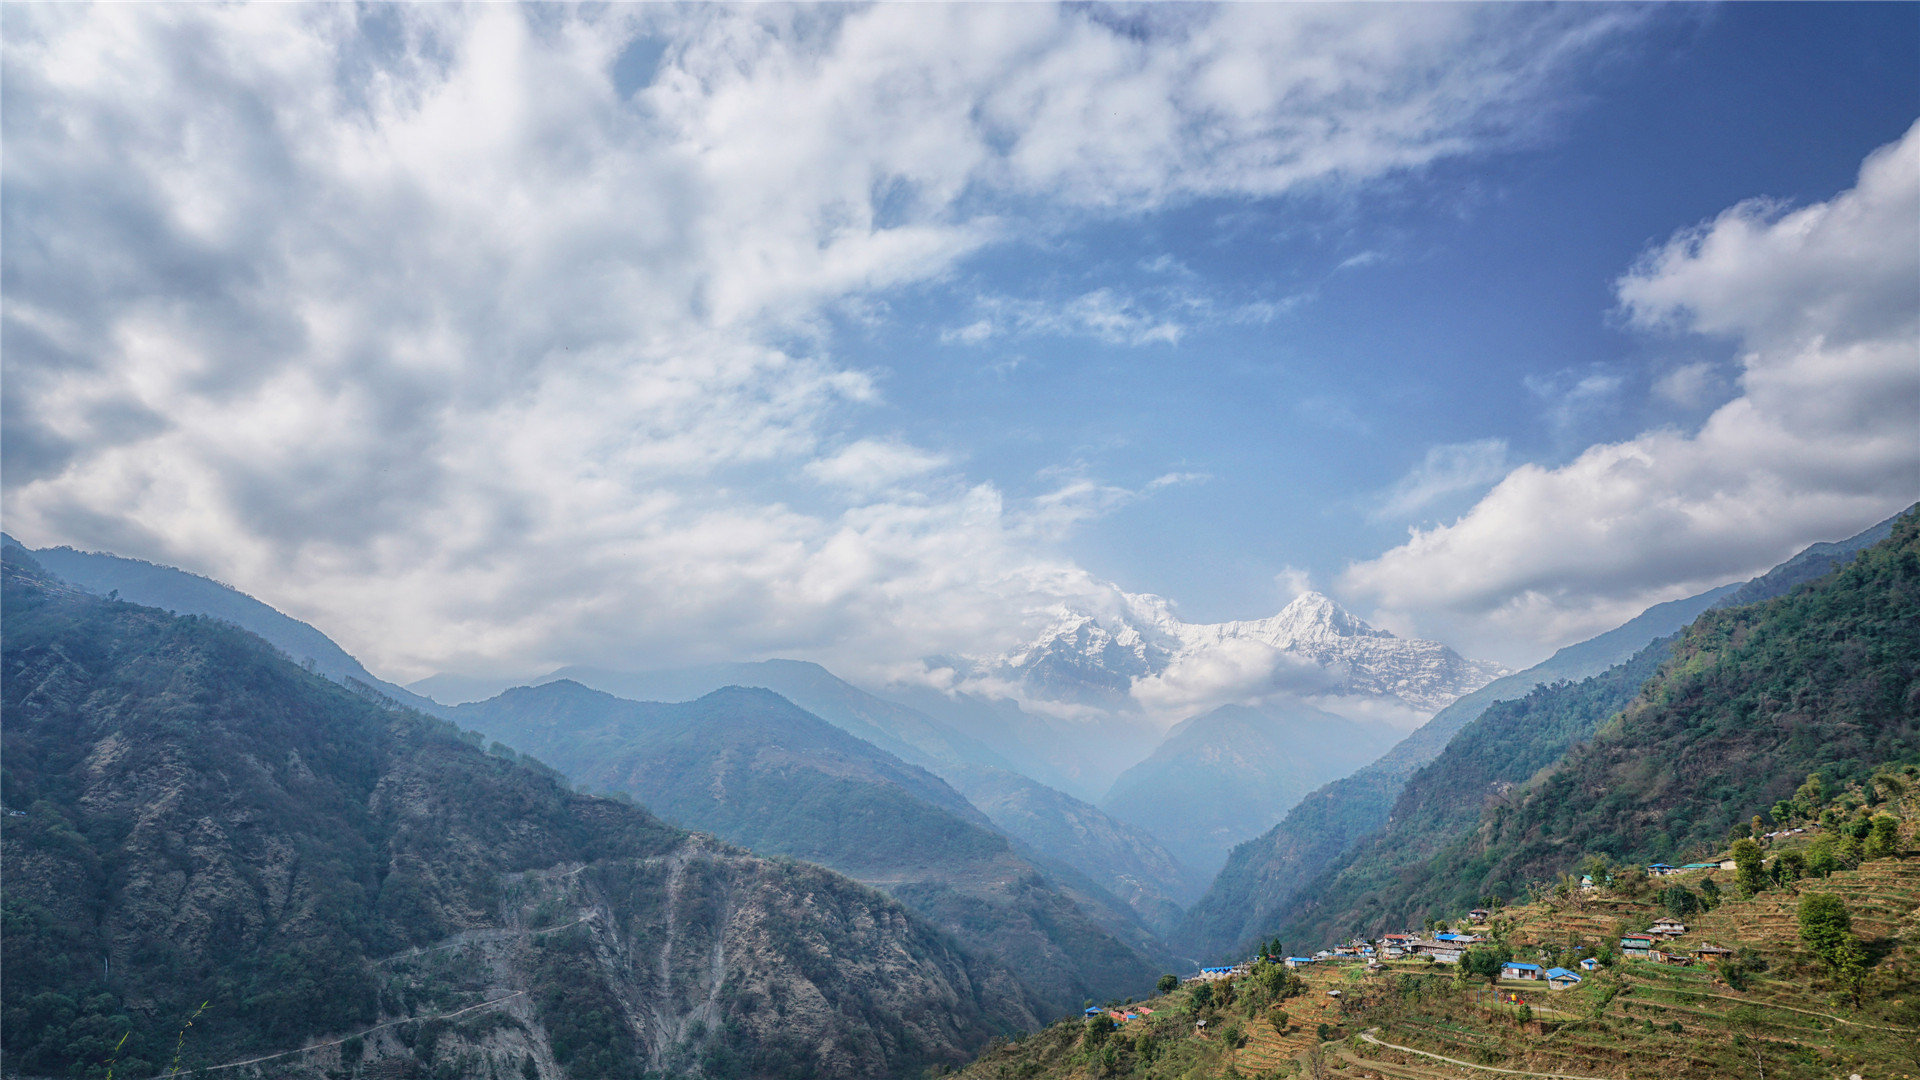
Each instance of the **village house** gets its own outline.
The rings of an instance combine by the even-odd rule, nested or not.
[[[1695,954],[1705,961],[1711,961],[1735,955],[1735,950],[1712,943],[1706,943],[1694,949]]]
[[[1687,925],[1674,920],[1661,920],[1653,924],[1650,929],[1651,934],[1669,937],[1677,937],[1683,935],[1687,932]]]
[[[1582,976],[1568,969],[1560,967],[1553,967],[1546,972],[1546,979],[1551,989],[1557,990],[1566,989],[1577,985],[1583,981]]]
[[[1619,944],[1621,949],[1629,953],[1644,958],[1652,948],[1655,940],[1652,936],[1644,934],[1631,934],[1623,937]]]
[[[1580,960],[1578,965],[1583,971],[1592,972],[1599,969],[1601,963],[1596,959],[1591,957]]]
[[[1317,962],[1312,958],[1294,956],[1285,958],[1284,963],[1287,968],[1291,969],[1303,967]]]
[[[1470,921],[1477,924],[1486,922],[1490,913],[1485,909],[1477,908],[1470,911],[1468,915]]]
[[[1537,981],[1542,978],[1542,968],[1538,965],[1530,963],[1513,961],[1506,963],[1501,970],[1501,977],[1507,979],[1528,980]]]

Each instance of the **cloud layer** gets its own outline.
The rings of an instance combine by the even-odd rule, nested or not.
[[[1701,334],[1732,340],[1739,348],[1738,392],[1695,431],[1656,429],[1624,442],[1592,446],[1563,467],[1517,467],[1457,522],[1414,531],[1406,544],[1348,569],[1342,584],[1408,620],[1448,625],[1462,648],[1490,650],[1510,662],[1554,646],[1615,625],[1648,605],[1759,572],[1811,542],[1841,538],[1920,499],[1920,124],[1864,161],[1855,187],[1824,203],[1793,209],[1766,200],[1743,203],[1655,248],[1617,284],[1622,310],[1633,325],[1646,331]],[[1697,370],[1659,394],[1685,394],[1710,373]]]
[[[877,663],[1006,643],[1045,599],[1087,587],[1084,572],[1053,553],[1061,531],[1097,509],[1100,484],[1081,480],[1027,504],[965,478],[953,454],[871,426],[882,383],[832,356],[831,314],[900,285],[935,281],[982,248],[1094,216],[1139,213],[1197,197],[1257,197],[1365,182],[1522,135],[1541,113],[1554,73],[1635,17],[1613,9],[1292,7],[1149,8],[1121,18],[1100,9],[1020,5],[577,9],[264,6],[47,6],[10,11],[4,49],[4,514],[22,540],[111,549],[212,573],[324,627],[393,675],[578,661],[635,665],[781,653]],[[1172,337],[1093,293],[1071,317],[1127,341]]]

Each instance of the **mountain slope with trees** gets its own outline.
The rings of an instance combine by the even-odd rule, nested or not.
[[[959,722],[948,722],[917,706],[881,698],[844,681],[817,664],[787,659],[635,673],[583,667],[564,668],[554,674],[629,700],[687,702],[728,686],[765,687],[848,733],[945,780],[985,814],[1000,831],[1022,843],[1066,877],[1083,876],[1096,884],[1096,890],[1118,897],[1158,933],[1168,928],[1182,906],[1203,891],[1206,882],[1145,830],[1022,773],[1039,760],[1027,753],[1019,765],[961,729],[964,724],[980,724],[979,711],[964,712]],[[917,699],[922,704],[938,707],[940,695],[930,693]]]
[[[1632,661],[1648,647],[1640,666],[1663,655],[1666,645],[1655,642],[1681,630],[1706,610],[1768,599],[1829,572],[1889,536],[1897,515],[1841,542],[1815,544],[1761,577],[1654,607],[1612,631],[1561,649],[1541,665],[1497,680],[1455,702],[1371,764],[1306,796],[1269,832],[1236,848],[1207,894],[1190,909],[1170,938],[1180,947],[1201,955],[1221,954],[1248,940],[1267,937],[1288,918],[1310,885],[1356,860],[1360,847],[1397,817],[1396,805],[1411,776],[1443,753],[1455,736],[1499,702],[1524,699],[1541,687],[1563,682],[1577,683]],[[1534,707],[1555,709],[1543,701]]]
[[[1897,520],[1888,537],[1839,569],[1768,601],[1704,613],[1669,646],[1657,672],[1618,711],[1605,708],[1608,699],[1633,680],[1633,666],[1580,684],[1563,684],[1489,710],[1410,783],[1387,830],[1339,869],[1328,871],[1310,887],[1315,900],[1277,927],[1283,940],[1322,941],[1360,929],[1417,924],[1425,913],[1464,908],[1484,897],[1511,897],[1573,869],[1591,855],[1628,863],[1685,862],[1727,842],[1730,832],[1792,797],[1811,772],[1835,784],[1862,777],[1882,763],[1920,760],[1920,511]],[[1508,782],[1528,768],[1535,770],[1514,790],[1488,791],[1489,776]],[[1479,813],[1467,819],[1476,792],[1484,800]]]
[[[454,710],[456,720],[551,763],[580,783],[632,796],[668,819],[771,854],[817,862],[884,889],[973,947],[1006,963],[1057,1013],[1077,1009],[1085,999],[1140,992],[1159,972],[1135,948],[1110,934],[1102,923],[1128,922],[1130,942],[1157,952],[1157,942],[1121,903],[1086,882],[1076,891],[1033,863],[945,782],[827,723],[769,690],[727,687],[690,702],[630,702],[567,680],[514,690]],[[1096,920],[1084,906],[1096,906],[1105,918]]]
[[[1034,1025],[1038,1007],[1018,979],[883,895],[821,868],[769,860],[669,827],[640,808],[576,793],[553,771],[437,720],[306,672],[260,639],[227,624],[99,598],[56,581],[13,545],[5,547],[0,646],[6,726],[0,731],[5,972],[0,1025],[9,1072],[151,1077],[178,1060],[187,1069],[272,1053],[276,1076],[410,1076],[625,1077],[648,1071],[708,1077],[896,1076],[962,1060],[993,1036]]]

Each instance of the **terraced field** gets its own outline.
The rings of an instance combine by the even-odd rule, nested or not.
[[[1825,879],[1795,881],[1692,917],[1675,951],[1710,941],[1743,952],[1730,980],[1720,966],[1618,959],[1572,990],[1555,991],[1533,982],[1459,980],[1452,968],[1405,960],[1373,974],[1354,964],[1306,969],[1306,991],[1246,1015],[1231,1006],[1196,1009],[1186,988],[1157,1001],[1151,1021],[1133,1021],[1094,1048],[1080,1024],[1063,1024],[989,1052],[961,1074],[976,1080],[1023,1078],[1332,1076],[1428,1080],[1532,1076],[1606,1080],[1757,1077],[1830,1080],[1858,1073],[1869,1080],[1920,1080],[1920,854],[1873,861]],[[1505,910],[1507,939],[1519,956],[1530,956],[1541,947],[1595,946],[1664,913],[1647,900],[1606,899],[1575,906],[1528,905]],[[1799,937],[1796,906],[1808,891],[1841,895],[1874,961],[1861,1008],[1855,1009]],[[1276,1006],[1288,1014],[1288,1030],[1277,1031],[1266,1015]]]

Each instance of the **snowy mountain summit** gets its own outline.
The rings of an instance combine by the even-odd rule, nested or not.
[[[1109,708],[1133,704],[1167,707],[1253,700],[1279,693],[1321,699],[1361,699],[1429,714],[1506,672],[1499,665],[1465,659],[1441,642],[1402,638],[1368,624],[1323,594],[1307,591],[1271,618],[1210,624],[1184,623],[1160,597],[1120,593],[1107,610],[1091,611],[1063,605],[1053,610],[1054,620],[1031,644],[980,665],[999,678],[1019,684],[1029,700]]]

